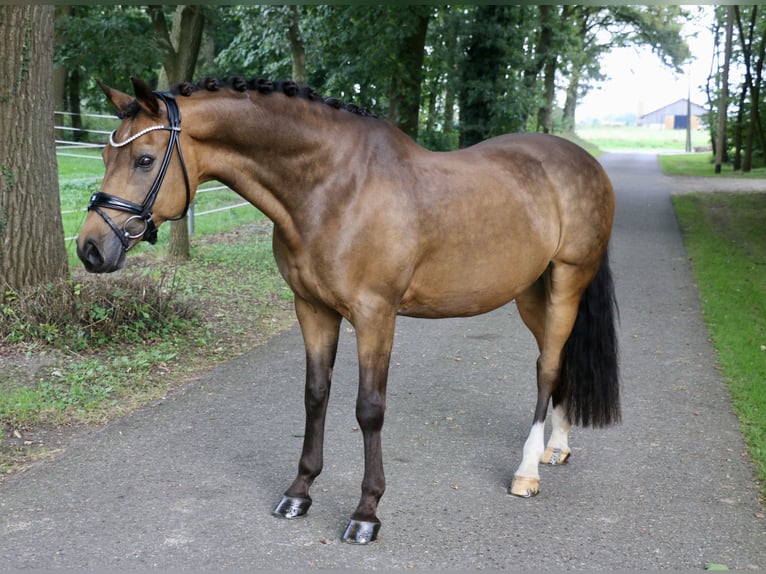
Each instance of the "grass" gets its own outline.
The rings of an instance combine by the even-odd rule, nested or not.
[[[96,150],[77,150],[76,154],[89,156],[93,159],[74,158],[60,155],[58,161],[60,196],[65,238],[72,238],[77,235],[86,215],[86,208],[91,194],[99,190],[104,173],[104,167],[100,152]],[[195,236],[199,237],[216,233],[242,225],[247,225],[263,220],[264,216],[250,205],[195,217]],[[230,190],[206,191],[208,188],[221,186],[216,182],[210,182],[200,187],[194,202],[195,208],[198,213],[244,202],[241,198]],[[79,265],[75,251],[75,243],[73,239],[69,239],[66,244],[71,268]],[[157,245],[162,249],[167,247],[169,232],[169,225],[165,225],[160,228]],[[145,244],[139,244],[131,253],[141,253],[153,249]]]
[[[610,127],[578,127],[576,131],[577,135],[604,150],[650,150],[684,152],[686,143],[686,130],[657,129],[638,127],[617,126]],[[710,145],[708,130],[692,130],[692,147],[706,147]]]
[[[660,155],[659,160],[664,173],[671,175],[694,176],[723,177],[754,178],[766,178],[766,167],[761,167],[754,169],[750,172],[746,173],[739,171],[735,172],[730,164],[723,164],[720,174],[714,174],[714,159],[711,152],[684,154],[674,155]]]
[[[766,225],[766,193],[742,194],[706,194],[674,195],[673,202],[699,289],[703,312],[716,352],[721,371],[726,380],[748,449],[761,485],[761,495],[766,497],[766,383]]]
[[[191,262],[170,264],[163,260],[168,232],[164,225],[157,245],[133,249],[124,270],[105,276],[88,275],[82,270],[69,241],[72,275],[68,280],[24,293],[0,293],[0,446],[0,478],[57,448],[50,437],[67,434],[83,425],[103,423],[160,397],[198,373],[249,349],[294,323],[291,294],[278,272],[271,250],[271,223],[254,207],[245,207],[197,218]],[[98,189],[104,168],[101,160],[59,158],[59,169],[62,209],[82,210],[90,194]],[[241,200],[230,191],[200,194],[197,210],[206,210]],[[84,217],[84,210],[65,215],[67,234],[75,235]]]
[[[291,294],[278,273],[271,251],[270,225],[260,224],[240,227],[194,243],[192,263],[167,265],[158,252],[130,257],[126,269],[108,276],[88,276],[79,269],[63,288],[48,288],[49,296],[18,294],[0,305],[5,321],[0,318],[0,353],[5,367],[0,374],[0,473],[11,472],[53,448],[44,437],[83,425],[103,423],[162,396],[194,375],[261,343],[294,322]],[[23,306],[46,315],[36,321],[8,321],[14,313],[27,317],[35,313],[21,313]],[[77,314],[77,305],[91,308]],[[54,293],[63,301],[53,303]],[[59,321],[62,316],[70,318],[68,323]],[[113,323],[109,329],[98,323]]]

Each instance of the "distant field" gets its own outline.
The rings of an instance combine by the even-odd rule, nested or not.
[[[582,127],[575,130],[577,135],[604,150],[648,150],[685,152],[686,130],[672,130],[625,126],[617,126],[615,127]],[[710,145],[708,130],[696,130],[691,133],[692,148],[706,147]]]

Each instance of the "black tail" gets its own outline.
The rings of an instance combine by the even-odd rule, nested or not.
[[[561,375],[554,402],[566,401],[569,422],[583,426],[602,427],[619,422],[621,418],[619,389],[618,344],[615,324],[618,319],[618,309],[614,291],[614,286],[607,253],[605,253],[597,274],[582,296],[574,328],[564,348]]]

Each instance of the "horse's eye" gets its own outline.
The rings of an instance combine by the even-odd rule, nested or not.
[[[140,156],[136,162],[136,167],[144,168],[145,169],[151,167],[154,161],[154,159],[152,156],[144,155]]]

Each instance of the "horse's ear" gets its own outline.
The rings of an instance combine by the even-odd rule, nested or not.
[[[96,79],[97,83],[112,104],[117,110],[119,112],[125,111],[129,105],[133,102],[134,98],[131,96],[118,90],[111,88],[105,84],[100,80]]]
[[[158,99],[149,85],[138,77],[131,77],[137,101],[149,113],[154,116],[159,116],[159,104]]]

